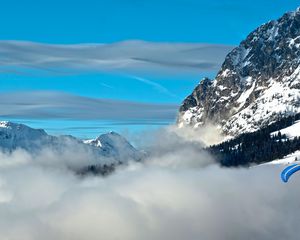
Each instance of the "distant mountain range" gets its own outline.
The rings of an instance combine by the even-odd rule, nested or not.
[[[43,129],[34,129],[22,124],[12,123],[13,122],[2,121],[0,124],[0,149],[5,152],[11,152],[17,149],[22,149],[27,151],[32,154],[36,154],[45,149],[51,150],[57,152],[57,153],[65,151],[72,151],[72,149],[81,149],[82,151],[87,153],[95,159],[94,163],[99,167],[125,163],[129,161],[139,161],[143,157],[144,153],[136,149],[122,136],[114,132],[110,132],[99,136],[98,138],[90,140],[81,140],[71,136],[54,136],[48,135]]]

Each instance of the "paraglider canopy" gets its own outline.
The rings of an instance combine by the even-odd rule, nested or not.
[[[281,176],[282,181],[286,183],[287,181],[288,183],[289,178],[296,172],[300,170],[300,164],[293,164],[287,167],[282,171]]]

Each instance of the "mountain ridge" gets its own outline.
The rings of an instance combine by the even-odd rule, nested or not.
[[[58,152],[66,151],[70,148],[79,148],[93,156],[99,161],[96,161],[97,165],[104,165],[124,163],[130,161],[140,161],[143,155],[142,152],[134,148],[124,137],[117,133],[113,132],[100,135],[98,138],[90,140],[84,140],[78,139],[70,135],[55,136],[49,135],[42,129],[35,129],[25,125],[6,121],[0,121],[0,149],[4,152],[11,152],[17,149],[23,149],[33,154],[41,151],[46,148]],[[101,145],[93,144],[96,141],[101,141]]]

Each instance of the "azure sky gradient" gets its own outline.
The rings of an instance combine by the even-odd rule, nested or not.
[[[233,44],[237,44],[251,31],[256,27],[265,22],[280,17],[284,12],[293,10],[299,5],[299,1],[293,0],[247,0],[243,1],[237,0],[111,0],[45,0],[41,1],[35,0],[10,0],[1,2],[0,27],[2,40],[25,40],[50,43],[109,43],[131,39],[138,39],[147,41],[166,42],[195,42]]]
[[[295,10],[300,2],[292,0],[215,1],[201,0],[151,0],[147,1],[139,0],[46,0],[42,1],[34,0],[12,0],[1,2],[0,15],[0,98],[4,99],[0,107],[0,116],[2,120],[27,121],[31,126],[46,128],[50,133],[61,134],[68,133],[83,137],[93,137],[108,130],[121,131],[143,129],[143,126],[155,126],[174,122],[176,115],[176,108],[203,76],[214,77],[228,52],[258,26],[272,19],[277,19],[285,12]],[[103,105],[107,101],[113,110],[124,114],[111,114]],[[22,102],[22,97],[33,96],[27,105]],[[72,111],[77,103],[82,111]],[[19,96],[17,101],[12,101],[12,96]],[[152,106],[158,107],[159,111],[153,111]],[[90,126],[90,131],[86,132],[86,125]],[[65,102],[61,106],[58,99]],[[132,113],[133,105],[136,113]],[[99,114],[94,113],[98,108]]]

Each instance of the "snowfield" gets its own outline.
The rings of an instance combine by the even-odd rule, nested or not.
[[[292,163],[300,163],[300,150],[298,151],[297,151],[288,155],[281,159],[276,160],[266,163],[260,165],[288,165]]]
[[[282,135],[285,134],[288,138],[292,138],[300,136],[300,120],[296,121],[293,125],[286,128],[280,130],[280,131]],[[271,133],[271,135],[276,135],[280,132],[278,131],[274,131],[276,132]]]

